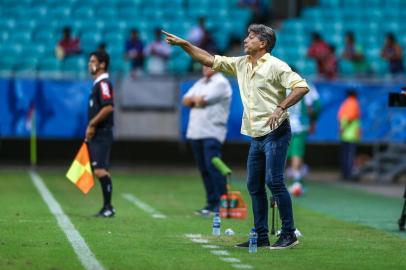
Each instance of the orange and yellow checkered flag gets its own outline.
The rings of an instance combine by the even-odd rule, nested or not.
[[[78,187],[82,192],[86,194],[93,187],[94,183],[90,162],[88,147],[86,143],[83,143],[71,166],[67,172],[66,177]]]

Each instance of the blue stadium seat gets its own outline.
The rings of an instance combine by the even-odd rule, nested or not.
[[[87,73],[87,60],[83,57],[85,56],[71,56],[64,59],[61,63],[61,70],[65,75],[70,76],[82,76]]]
[[[31,32],[27,31],[16,31],[18,32],[13,32],[11,35],[11,42],[18,44],[25,44],[30,42],[31,40]]]
[[[76,21],[77,20],[81,20],[85,18],[85,19],[90,20],[95,16],[95,13],[93,9],[88,7],[89,6],[80,6],[78,7],[72,11],[72,14]]]
[[[114,21],[118,17],[116,9],[113,9],[109,7],[102,7],[98,9],[96,9],[96,15],[98,19],[109,21]]]
[[[49,13],[50,19],[58,20],[62,18],[69,18],[71,15],[71,9],[67,7],[59,6],[60,7],[56,7],[50,10],[49,9]]]
[[[46,71],[51,71],[56,72],[54,71],[59,71],[61,66],[61,62],[54,57],[48,57],[40,60],[39,65],[38,63],[39,70]]]
[[[354,75],[355,71],[353,65],[350,61],[346,60],[341,60],[339,63],[339,73],[343,76],[350,76]]]
[[[38,57],[34,56],[29,57],[27,56],[23,58],[22,58],[16,62],[15,68],[16,75],[35,75],[37,70],[38,62]]]
[[[0,57],[0,72],[3,73],[5,72],[10,73],[6,75],[9,75],[14,70],[16,58],[10,55],[7,56],[7,55],[3,57]]]
[[[81,44],[82,49],[87,53],[88,52],[90,52],[96,49],[98,45],[102,40],[102,36],[101,33],[97,32],[84,32],[81,36],[80,38]]]
[[[340,4],[340,0],[321,0],[319,1],[322,7],[326,6],[324,7],[335,8],[335,9],[339,8]]]

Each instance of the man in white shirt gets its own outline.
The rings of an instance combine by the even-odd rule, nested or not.
[[[183,105],[191,108],[186,137],[190,142],[196,162],[202,177],[206,193],[206,206],[195,213],[206,216],[213,212],[219,212],[220,196],[226,193],[226,179],[211,163],[212,157],[221,157],[221,148],[226,136],[227,130],[226,126],[229,114],[232,93],[231,86],[228,80],[220,73],[215,72],[210,67],[203,66],[203,77],[192,86],[183,98]]]
[[[161,29],[155,29],[155,41],[149,44],[145,49],[144,54],[148,57],[147,62],[147,73],[155,75],[161,75],[166,73],[167,67],[167,62],[170,56],[172,49],[165,41],[161,40]]]

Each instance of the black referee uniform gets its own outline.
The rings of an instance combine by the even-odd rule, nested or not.
[[[101,168],[108,169],[110,161],[110,153],[113,141],[113,133],[112,129],[114,124],[114,116],[112,112],[106,119],[97,125],[95,134],[88,143],[90,153],[92,162],[92,167],[95,169]],[[114,99],[114,94],[112,85],[106,73],[100,76],[95,82],[89,99],[88,120],[93,119],[105,105],[110,105],[114,106],[113,97]]]
[[[103,169],[108,170],[110,163],[110,156],[113,140],[113,134],[114,116],[112,112],[102,121],[97,124],[94,136],[88,141],[88,145],[93,169]],[[89,99],[88,118],[89,122],[102,110],[104,106],[114,106],[114,93],[112,84],[108,78],[108,74],[103,72],[95,81]],[[115,211],[111,204],[112,188],[112,182],[110,177],[108,174],[99,178],[102,190],[104,202],[104,206],[103,207],[96,216],[103,217],[114,217]]]

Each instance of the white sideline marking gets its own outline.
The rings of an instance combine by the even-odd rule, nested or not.
[[[203,236],[200,234],[186,234],[185,236],[188,238],[200,238]]]
[[[236,258],[228,257],[220,257],[221,260],[226,262],[235,263],[239,263],[241,262],[240,259]]]
[[[191,238],[190,240],[193,242],[198,243],[205,244],[209,242],[207,239],[197,238]]]
[[[241,269],[253,269],[254,267],[248,264],[241,264],[241,260],[237,258],[227,257],[219,257],[219,259],[225,262],[234,263],[234,264],[230,265],[234,268]],[[216,245],[205,244],[207,245],[202,245],[203,248],[212,249],[210,252],[215,255],[220,256],[229,256],[229,252],[225,250],[221,250],[219,249],[220,247]],[[189,233],[184,235],[192,241],[192,242],[199,243],[206,243],[210,242],[206,239],[202,238],[202,234],[191,234]]]
[[[211,249],[217,249],[220,247],[216,245],[204,245],[201,247]]]
[[[47,205],[51,212],[55,217],[59,226],[65,234],[73,248],[75,252],[85,269],[92,270],[101,270],[105,268],[100,263],[95,256],[87,245],[85,241],[80,234],[75,228],[70,219],[66,216],[61,207],[46,186],[41,178],[37,173],[33,171],[29,171],[29,174],[34,185]]]
[[[146,203],[138,199],[135,195],[127,193],[123,193],[125,194],[122,194],[122,197],[133,203],[139,208],[150,214],[153,218],[162,219],[168,218],[165,215],[159,212]]]
[[[239,269],[252,269],[253,267],[253,266],[246,264],[233,264],[232,267]]]
[[[229,256],[229,252],[225,250],[212,250],[211,253],[215,255],[222,256]]]

